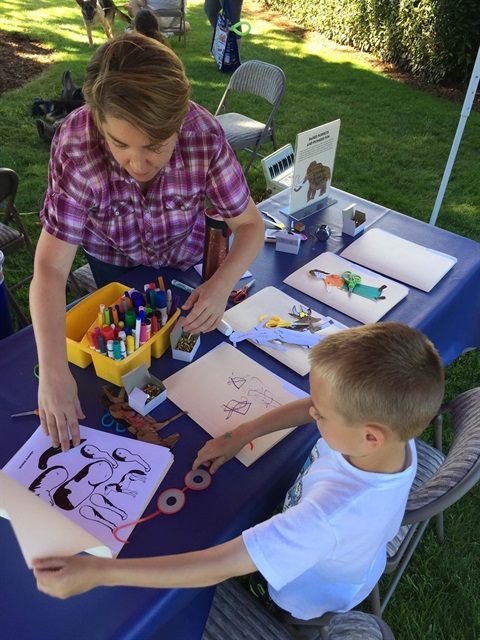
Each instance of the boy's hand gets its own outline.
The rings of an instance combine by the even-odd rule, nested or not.
[[[74,556],[70,557],[64,557],[35,559],[33,562],[33,568],[34,574],[37,580],[37,588],[41,591],[56,598],[65,599],[71,596],[83,593],[99,585],[97,575],[101,575],[96,567],[99,561],[97,558],[85,556]]]
[[[226,462],[236,455],[245,444],[236,434],[236,430],[224,434],[207,442],[198,453],[196,459],[193,464],[192,468],[196,469],[201,465],[207,466],[212,474],[222,466]]]

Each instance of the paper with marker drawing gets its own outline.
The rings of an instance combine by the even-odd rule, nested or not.
[[[81,445],[64,453],[54,448],[40,426],[0,472],[0,515],[9,518],[28,566],[34,558],[56,555],[71,555],[84,551],[105,557],[116,557],[124,543],[113,537],[113,528],[138,519],[150,501],[173,461],[173,456],[167,448],[139,441],[107,432],[80,426]],[[121,539],[126,540],[135,525],[121,530]]]
[[[294,307],[298,310],[302,309],[301,303],[274,287],[268,286],[250,296],[240,304],[234,306],[225,312],[223,318],[235,331],[248,332],[260,322],[260,317],[266,314],[278,316],[283,320],[295,322],[295,318],[290,315]],[[267,345],[253,343],[259,348],[292,369],[300,375],[305,376],[310,371],[309,354],[310,350],[297,345],[281,344],[287,351],[279,351]],[[332,319],[327,317],[312,309],[312,317],[320,318],[324,321],[332,320],[332,324],[318,332],[318,335],[326,335],[330,333],[335,333],[348,327]]]
[[[404,239],[381,229],[371,229],[355,241],[340,254],[344,258],[352,260],[369,268],[427,292],[431,290],[446,274],[456,263],[457,259],[453,256],[432,250],[416,243]]]
[[[222,343],[216,348],[163,381],[169,398],[183,410],[188,411],[188,415],[213,437],[220,436],[236,428],[239,424],[257,417],[274,408],[308,395],[258,364],[228,343]],[[260,437],[243,448],[236,456],[245,466],[249,466],[293,429],[287,429]]]
[[[365,324],[375,323],[407,296],[409,289],[403,285],[373,272],[330,252],[326,252],[321,254],[284,279],[285,283]],[[347,292],[332,286],[328,292],[324,281],[309,274],[310,270],[317,270],[339,275],[348,270],[361,276],[361,284],[378,288],[387,285],[381,294],[385,296],[385,300],[371,300],[355,294],[349,296]]]

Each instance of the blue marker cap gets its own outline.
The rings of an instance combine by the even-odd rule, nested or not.
[[[166,300],[166,293],[162,291],[157,291],[156,294],[156,307],[160,309],[165,308],[166,308],[167,305]]]

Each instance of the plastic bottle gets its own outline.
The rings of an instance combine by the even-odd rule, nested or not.
[[[4,255],[2,251],[0,251],[0,339],[12,334],[13,332],[13,326],[8,303],[6,287],[4,281],[3,267]]]
[[[231,230],[222,217],[218,214],[214,208],[208,208],[205,214],[206,226],[204,250],[202,273],[203,280],[208,280],[223,262],[228,253],[229,247],[229,238],[231,234]]]

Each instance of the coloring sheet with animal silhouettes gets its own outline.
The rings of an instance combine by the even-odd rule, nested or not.
[[[213,437],[226,436],[241,423],[254,418],[272,409],[307,395],[306,393],[263,367],[234,347],[226,343],[222,343],[203,356],[164,380],[169,399],[186,411],[191,418]],[[245,466],[249,466],[293,429],[285,429],[259,438],[245,446],[236,456]]]
[[[80,425],[81,444],[65,452],[51,446],[50,438],[39,427],[25,444],[5,466],[0,475],[0,515],[10,519],[28,566],[34,558],[61,554],[71,555],[83,551],[106,557],[115,557],[124,544],[114,537],[115,527],[139,519],[172,463],[174,457],[168,448],[131,439]],[[126,539],[133,529],[133,525],[122,530],[122,540]]]
[[[285,283],[337,310],[365,324],[374,323],[378,321],[408,295],[409,289],[405,286],[347,260],[330,252],[324,252],[294,272],[284,279]],[[350,291],[348,286],[351,276],[352,286]]]

